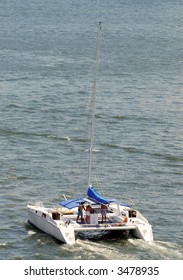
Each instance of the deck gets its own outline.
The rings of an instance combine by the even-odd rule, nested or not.
[[[80,232],[89,231],[94,231],[98,230],[103,231],[109,231],[120,230],[118,231],[129,230],[136,229],[136,227],[133,223],[133,225],[119,225],[110,223],[106,223],[104,224],[79,224],[77,228],[77,226],[74,227],[74,231]]]

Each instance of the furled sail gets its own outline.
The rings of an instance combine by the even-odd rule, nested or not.
[[[93,187],[89,187],[87,193],[88,197],[96,202],[103,204],[109,204],[109,200],[102,197]]]

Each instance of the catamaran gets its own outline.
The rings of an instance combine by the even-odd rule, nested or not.
[[[112,198],[106,198],[100,195],[92,185],[92,169],[94,145],[94,130],[95,114],[96,92],[96,87],[98,75],[99,56],[101,40],[102,25],[100,21],[98,28],[95,68],[95,74],[92,95],[93,104],[91,114],[90,142],[89,155],[89,164],[88,187],[86,197],[78,197],[65,200],[59,203],[59,207],[48,208],[44,206],[42,202],[28,203],[27,207],[28,209],[28,222],[42,231],[67,244],[74,244],[80,234],[88,236],[101,236],[107,233],[110,233],[117,230],[122,236],[132,236],[147,241],[153,241],[153,235],[152,226],[144,216],[136,209],[127,204]]]

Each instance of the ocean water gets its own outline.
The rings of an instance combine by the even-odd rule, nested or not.
[[[183,4],[181,0],[164,0],[160,1],[136,0],[87,1],[61,0],[19,0],[15,1],[0,0],[0,98],[0,259],[5,260],[92,259],[163,260],[168,259],[183,260],[183,121],[183,20],[182,16]],[[112,197],[134,204],[146,216],[153,227],[154,241],[149,243],[134,239],[127,240],[114,236],[96,240],[78,239],[75,245],[71,246],[61,243],[27,224],[27,202],[41,201],[48,206],[58,206],[59,201],[63,200],[63,194],[70,196],[75,195],[82,196],[86,194],[88,172],[87,153],[87,109],[90,91],[91,72],[96,42],[98,21],[102,21],[102,43],[97,94],[97,103],[95,139],[97,175],[96,189],[107,197]]]

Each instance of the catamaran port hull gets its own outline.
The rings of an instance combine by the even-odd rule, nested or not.
[[[72,228],[68,228],[62,220],[54,220],[54,216],[55,212],[51,211],[51,212],[47,209],[42,208],[33,206],[28,206],[28,222],[37,228],[44,232],[65,243],[70,244],[74,244],[75,242],[75,238],[74,229]]]

